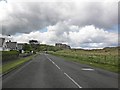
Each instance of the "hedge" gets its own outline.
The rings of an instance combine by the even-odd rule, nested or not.
[[[2,61],[4,62],[5,61],[17,59],[19,55],[19,52],[17,51],[2,51]]]

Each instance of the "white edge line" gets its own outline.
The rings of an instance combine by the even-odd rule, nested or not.
[[[78,88],[83,88],[76,82],[74,82],[76,81],[72,79],[68,74],[64,73],[74,84],[78,86]]]

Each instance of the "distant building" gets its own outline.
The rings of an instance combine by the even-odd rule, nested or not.
[[[23,46],[25,45],[22,43],[18,43],[17,46],[17,51],[18,49],[20,53],[24,53]]]
[[[56,43],[55,45],[56,47],[60,47],[61,48],[62,47],[62,43]]]
[[[17,50],[17,42],[13,42],[9,41],[7,43],[6,41],[7,48],[10,50]]]
[[[5,38],[0,38],[0,51],[3,51],[3,45],[5,41]]]
[[[70,49],[71,47],[69,45],[63,44],[62,43],[62,47],[66,49]]]
[[[21,43],[18,43],[17,46],[17,50],[23,50],[23,45],[25,44]]]
[[[55,46],[63,49],[70,49],[72,48],[68,45],[60,43],[56,43]]]
[[[7,46],[5,42],[5,38],[0,38],[0,51],[7,51]]]

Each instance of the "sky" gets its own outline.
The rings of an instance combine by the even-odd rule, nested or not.
[[[19,43],[25,43],[32,39],[38,40],[40,43],[45,44],[53,45],[56,43],[64,43],[69,45],[73,48],[82,48],[87,49],[100,48],[116,46],[118,45],[118,0],[83,0],[85,1],[79,0],[50,0],[43,0],[8,0],[7,2],[3,1],[0,1],[0,14],[1,12],[0,19],[1,29],[0,36],[5,37],[7,37],[7,35],[12,35],[7,38],[9,38],[13,41],[17,41]]]

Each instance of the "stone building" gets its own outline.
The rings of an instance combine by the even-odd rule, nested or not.
[[[72,48],[68,45],[60,43],[56,43],[55,46],[63,49],[70,49]]]
[[[13,42],[9,41],[7,43],[6,41],[7,48],[10,50],[17,50],[17,42]]]

